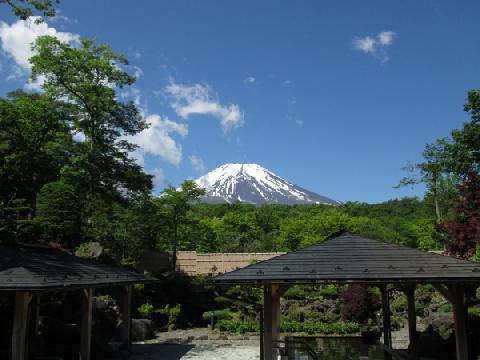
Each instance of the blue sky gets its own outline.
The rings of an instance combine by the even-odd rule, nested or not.
[[[157,175],[157,192],[167,183],[177,185],[185,178],[194,178],[227,162],[258,163],[288,180],[308,189],[341,201],[352,200],[378,202],[402,196],[422,196],[423,188],[397,190],[392,188],[404,174],[401,169],[406,163],[419,161],[425,144],[445,135],[468,118],[462,111],[467,89],[479,87],[480,39],[478,35],[479,1],[328,1],[244,0],[106,1],[64,1],[59,6],[60,16],[39,28],[30,24],[19,23],[3,10],[0,16],[0,94],[24,85],[28,74],[26,42],[39,34],[53,33],[72,43],[81,38],[96,38],[99,43],[107,43],[130,59],[129,71],[139,75],[136,85],[120,96],[135,99],[152,125],[151,131],[134,139],[143,149],[136,156],[148,172]]]

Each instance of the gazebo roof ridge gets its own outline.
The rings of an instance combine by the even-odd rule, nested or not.
[[[363,237],[347,232],[331,236],[326,240],[280,256],[253,264],[241,269],[217,276],[213,279],[213,283],[256,283],[269,282],[273,283],[294,282],[361,282],[402,281],[419,282],[460,279],[467,281],[480,281],[480,264],[457,258],[424,251],[402,245],[393,244]]]
[[[157,281],[155,278],[120,267],[104,264],[94,260],[77,257],[52,247],[41,247],[22,244],[0,245],[0,291],[22,291],[53,290],[73,288],[116,286],[138,283],[148,283]]]

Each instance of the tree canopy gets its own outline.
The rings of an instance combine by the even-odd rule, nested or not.
[[[10,7],[14,15],[23,20],[25,20],[32,16],[37,15],[49,17],[52,17],[56,15],[56,10],[54,5],[60,3],[60,0],[0,0],[0,4],[4,4]],[[37,18],[36,21],[41,22],[41,18]]]

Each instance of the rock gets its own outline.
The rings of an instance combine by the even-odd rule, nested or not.
[[[147,319],[132,319],[131,332],[133,341],[140,341],[152,339],[154,338],[155,334],[154,335],[153,325],[152,321]]]
[[[453,329],[454,325],[453,314],[448,312],[444,313],[435,312],[428,315],[430,316],[427,319],[429,325],[431,325],[434,330],[442,329],[451,328]]]
[[[103,253],[104,249],[102,245],[98,242],[89,242],[91,243],[86,243],[81,246],[75,253],[76,256],[86,258],[91,258],[96,259],[100,257]]]

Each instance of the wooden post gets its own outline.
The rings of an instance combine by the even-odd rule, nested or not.
[[[28,306],[31,299],[31,293],[27,292],[16,292],[15,301],[14,320],[12,336],[12,360],[24,360],[25,357],[27,334],[28,310]]]
[[[35,304],[34,321],[33,326],[34,324],[33,332],[35,335],[36,337],[39,333],[39,323],[40,313],[41,299],[41,295],[40,293],[36,293],[35,298]]]
[[[80,360],[90,360],[91,341],[92,321],[92,316],[93,298],[94,288],[87,288],[82,290],[83,299],[82,310],[81,335],[80,356]]]
[[[468,351],[467,328],[466,324],[467,316],[467,311],[465,299],[465,295],[463,286],[459,285],[455,285],[451,287],[451,291],[453,296],[453,300],[452,304],[454,317],[455,326],[456,346],[456,360],[468,360]]]
[[[415,298],[415,285],[413,284],[406,287],[405,292],[407,297],[408,313],[408,318],[409,340],[409,349],[411,353],[415,353],[415,349],[417,341],[416,319]]]
[[[260,360],[265,360],[264,345],[264,307],[262,306],[260,313],[260,322],[259,326],[260,334]]]
[[[264,334],[263,338],[264,340],[263,344],[264,350],[264,360],[270,360],[275,359],[278,352],[273,350],[274,342],[280,340],[280,289],[278,285],[264,285]]]
[[[131,315],[132,289],[132,285],[128,285],[123,288],[122,315],[123,328],[122,329],[122,340],[124,349],[130,351],[131,347]]]
[[[384,343],[388,348],[392,349],[391,327],[390,312],[389,295],[387,285],[383,285],[379,288],[381,289],[382,299],[383,324]],[[385,359],[389,360],[391,357],[390,353],[385,352]]]

